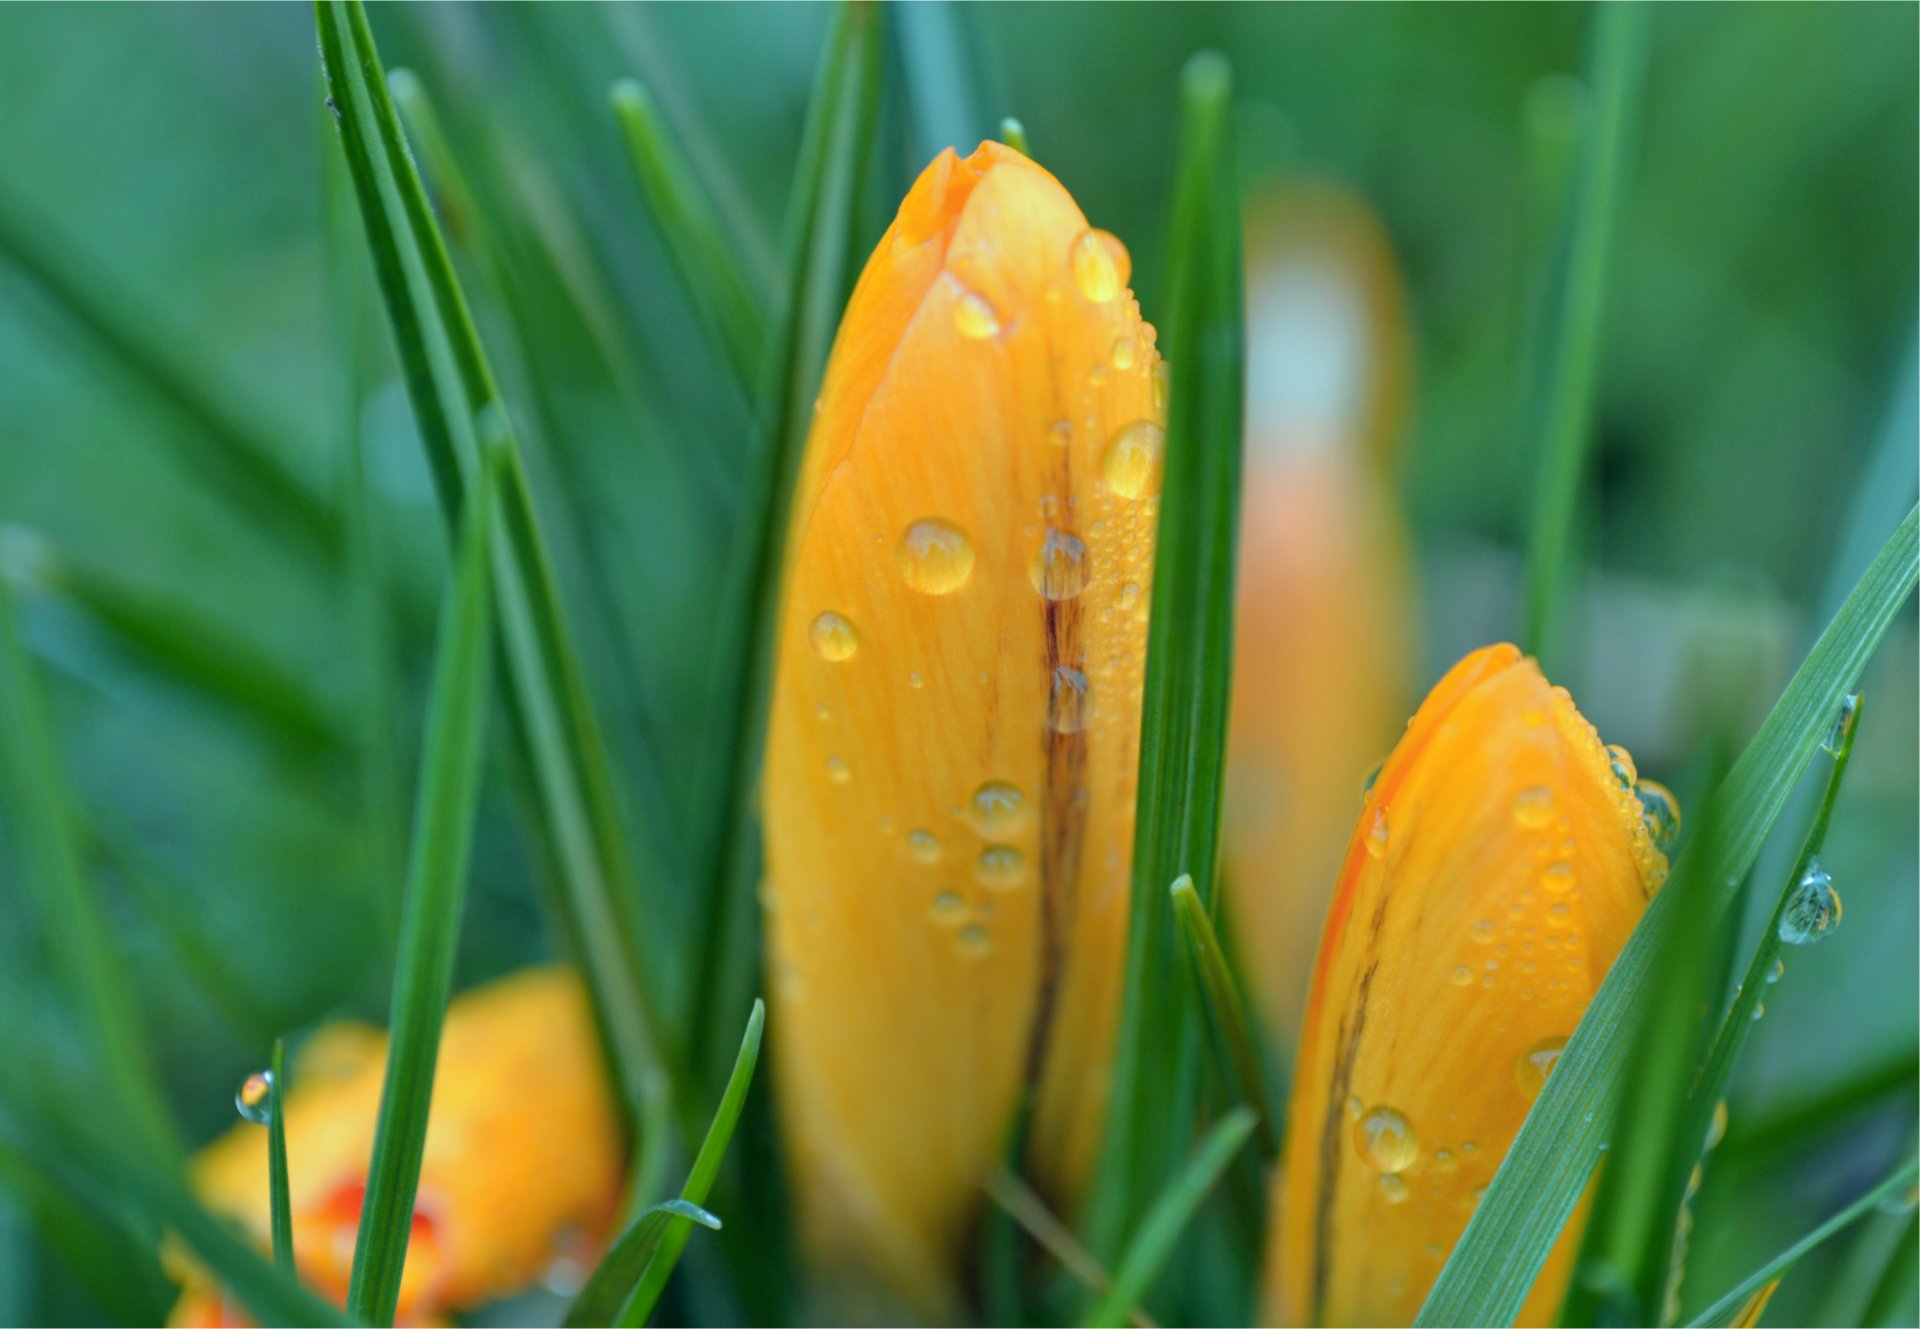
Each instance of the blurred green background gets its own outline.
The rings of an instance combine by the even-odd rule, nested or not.
[[[0,558],[53,694],[62,752],[90,823],[89,847],[187,1135],[201,1141],[230,1123],[233,1087],[281,1032],[385,1008],[394,834],[404,834],[445,535],[350,217],[346,303],[329,245],[321,149],[332,150],[305,6],[45,6],[0,9]],[[1657,11],[1609,284],[1576,641],[1564,674],[1590,719],[1686,796],[1692,751],[1739,679],[1738,722],[1754,724],[1843,590],[1915,497],[1917,11],[1909,5],[1671,5]],[[1127,240],[1146,316],[1156,317],[1178,67],[1198,47],[1225,50],[1240,82],[1242,164],[1249,195],[1295,175],[1334,177],[1372,201],[1401,256],[1414,324],[1416,377],[1398,481],[1414,530],[1423,613],[1422,687],[1465,649],[1518,631],[1518,573],[1532,468],[1516,422],[1534,298],[1581,113],[1583,6],[1006,5],[891,14],[885,110],[864,252],[919,167],[952,137],[965,149],[1010,113],[1095,222]],[[516,412],[626,796],[684,807],[702,745],[715,603],[753,417],[694,322],[621,153],[605,92],[623,74],[647,81],[766,285],[827,11],[817,6],[558,6],[380,6],[372,18],[388,66],[412,68],[435,100],[479,206],[449,229],[486,228],[503,258],[501,280],[462,268]],[[1835,937],[1792,961],[1739,1077],[1727,1160],[1708,1177],[1686,1289],[1707,1298],[1879,1175],[1911,1129],[1917,1014],[1915,619],[1910,605],[1865,683],[1872,709],[1827,857],[1847,913]],[[331,506],[346,489],[351,430],[366,445],[375,546],[393,591],[377,618],[403,703],[369,719],[364,633],[342,569],[222,474],[204,423],[169,407],[30,268],[65,270]],[[476,980],[549,953],[509,788],[495,770],[483,812],[461,974]],[[0,1196],[0,1319],[19,1322],[157,1314],[137,1280],[98,1279],[49,1249],[31,1211]],[[0,963],[23,1018],[44,1017],[43,947],[11,906],[0,910]],[[672,879],[644,883],[668,953],[690,915]],[[403,780],[384,795],[358,773],[368,740],[401,753]],[[1768,1319],[1790,1324],[1823,1279],[1789,1281]]]

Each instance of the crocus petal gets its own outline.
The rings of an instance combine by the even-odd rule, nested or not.
[[[584,1254],[567,1246],[603,1235],[617,1205],[623,1167],[621,1140],[585,995],[574,974],[551,969],[528,971],[462,995],[451,1002],[444,1027],[401,1303],[402,1320],[432,1319],[439,1311],[481,1304],[532,1285],[557,1260]],[[343,1023],[320,1029],[301,1051],[284,1104],[296,1254],[304,1282],[343,1304],[384,1078],[386,1038],[364,1026]],[[264,1247],[270,1230],[265,1130],[241,1123],[200,1153],[189,1170],[195,1191],[211,1209],[236,1221]],[[220,1300],[202,1274],[190,1268],[177,1322],[195,1322]]]
[[[1320,919],[1345,846],[1348,819],[1367,773],[1395,738],[1409,698],[1413,615],[1403,525],[1384,462],[1399,427],[1408,341],[1398,271],[1383,231],[1363,201],[1327,185],[1295,186],[1252,212],[1247,223],[1249,395],[1224,848],[1225,882],[1244,976],[1263,1019],[1283,1048],[1294,1045]]]
[[[1089,224],[1062,185],[1028,158],[991,142],[964,160],[947,151],[922,174],[866,267],[840,327],[794,498],[763,793],[774,1030],[782,1114],[809,1254],[829,1281],[871,1281],[922,1312],[950,1306],[984,1171],[1003,1156],[1019,1103],[1032,1097],[1030,1168],[1060,1204],[1072,1203],[1098,1147],[1124,939],[1145,628],[1163,422],[1158,354],[1128,290],[1125,249]]]
[[[1607,750],[1563,689],[1550,687],[1532,660],[1502,644],[1467,656],[1433,689],[1379,775],[1354,830],[1326,922],[1307,1007],[1268,1265],[1268,1315],[1277,1324],[1402,1324],[1410,1322],[1510,1144],[1553,1062],[1666,871],[1666,860],[1649,836],[1624,754]],[[1575,1216],[1523,1308],[1521,1323],[1548,1323],[1558,1308],[1582,1219]]]

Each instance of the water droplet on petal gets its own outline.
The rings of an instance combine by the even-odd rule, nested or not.
[[[1606,752],[1612,772],[1623,788],[1631,790],[1637,781],[1637,769],[1631,756],[1625,748],[1619,745],[1607,745]]]
[[[1350,1120],[1358,1122],[1364,1114],[1365,1106],[1362,1100],[1357,1096],[1349,1096],[1345,1106],[1347,1114]]]
[[[1528,829],[1536,829],[1546,826],[1552,816],[1554,807],[1554,793],[1549,787],[1542,785],[1527,788],[1516,795],[1513,806],[1513,816],[1517,825]]]
[[[1009,781],[990,780],[979,786],[970,799],[968,813],[973,828],[984,838],[998,840],[1010,838],[1024,828],[1029,820],[1030,810],[1022,791]]]
[[[1018,849],[1002,844],[988,845],[981,853],[976,863],[976,877],[980,884],[990,889],[1005,890],[1017,886],[1024,880],[1026,873],[1025,858]]]
[[[1103,304],[1117,297],[1131,276],[1130,256],[1121,240],[1104,230],[1089,229],[1078,236],[1071,246],[1070,259],[1075,285],[1083,297],[1096,304]]]
[[[1055,421],[1050,428],[1050,437],[1055,445],[1064,448],[1071,445],[1073,433],[1070,420],[1063,418]]]
[[[858,635],[850,621],[837,613],[829,611],[818,615],[809,627],[809,640],[816,654],[825,661],[841,662],[851,658],[858,651]]]
[[[926,518],[913,522],[903,534],[896,548],[896,563],[903,580],[910,589],[926,595],[945,595],[959,589],[969,578],[975,562],[975,548],[965,532],[952,523],[938,518]]]
[[[1493,940],[1496,930],[1495,925],[1488,919],[1479,919],[1470,924],[1469,933],[1471,940],[1478,944],[1488,944]]]
[[[1786,944],[1799,945],[1820,941],[1840,921],[1842,910],[1840,897],[1832,886],[1830,876],[1817,861],[1810,862],[1782,912],[1778,928],[1779,939]]]
[[[847,784],[851,779],[851,770],[845,759],[837,755],[830,755],[826,760],[825,766],[828,779],[834,784]]]
[[[1034,586],[1049,601],[1065,601],[1076,597],[1085,589],[1089,575],[1087,547],[1081,539],[1070,532],[1049,528],[1034,559],[1030,574]]]
[[[1114,342],[1111,353],[1111,364],[1117,370],[1124,371],[1132,369],[1136,362],[1138,350],[1138,342],[1131,334],[1124,334]]]
[[[956,925],[963,921],[968,911],[965,901],[959,893],[949,890],[941,890],[932,897],[929,908],[930,918],[937,924],[948,926]]]
[[[1354,1128],[1353,1137],[1356,1148],[1363,1160],[1382,1173],[1397,1173],[1405,1171],[1417,1161],[1419,1154],[1419,1142],[1413,1126],[1403,1114],[1386,1105],[1377,1105],[1364,1111]]]
[[[1370,795],[1384,767],[1384,758],[1375,763],[1366,773],[1363,779],[1362,789],[1363,801]]]
[[[1365,852],[1374,860],[1383,860],[1388,852],[1390,836],[1386,813],[1384,809],[1376,812],[1364,841]]]
[[[1458,1164],[1454,1154],[1446,1149],[1440,1149],[1435,1152],[1433,1161],[1436,1169],[1443,1174],[1450,1174],[1457,1170]]]
[[[1450,982],[1457,986],[1466,986],[1471,984],[1474,976],[1472,971],[1468,966],[1460,965],[1453,968],[1450,973],[1449,978]]]
[[[917,828],[909,833],[907,840],[909,851],[914,858],[920,862],[930,864],[937,862],[941,856],[941,846],[936,836],[925,828]]]
[[[1409,1189],[1404,1179],[1396,1173],[1389,1173],[1379,1176],[1377,1183],[1382,1197],[1388,1204],[1395,1205],[1405,1202],[1409,1195]]]
[[[1047,729],[1058,734],[1075,734],[1084,730],[1090,718],[1092,707],[1090,683],[1085,673],[1069,666],[1056,666],[1051,673],[1046,721]]]
[[[1523,1096],[1530,1101],[1537,1098],[1565,1047],[1566,1038],[1548,1038],[1537,1042],[1524,1049],[1516,1058],[1514,1065],[1515,1082]]]
[[[1161,484],[1165,449],[1165,431],[1158,423],[1143,419],[1134,421],[1119,429],[1109,442],[1102,464],[1102,475],[1107,486],[1122,498],[1131,500],[1158,493]]]
[[[1677,801],[1666,787],[1653,780],[1642,780],[1637,783],[1636,791],[1642,804],[1643,823],[1655,847],[1665,854],[1670,854],[1677,843],[1682,823]]]
[[[1540,882],[1542,889],[1553,894],[1563,894],[1569,891],[1574,883],[1574,873],[1571,864],[1561,860],[1550,865],[1541,873]]]
[[[1154,367],[1153,378],[1153,394],[1155,409],[1165,413],[1169,403],[1171,370],[1167,362],[1161,361]]]
[[[965,959],[982,959],[991,953],[992,947],[991,936],[985,928],[977,924],[969,924],[961,929],[955,939],[955,952]]]
[[[962,336],[974,340],[986,339],[998,334],[1001,325],[993,306],[982,296],[975,292],[968,291],[959,297],[953,308],[955,326]]]
[[[268,1070],[252,1073],[243,1081],[235,1095],[235,1107],[241,1117],[249,1122],[264,1125],[269,1123],[271,1100],[274,1087],[272,1072]]]

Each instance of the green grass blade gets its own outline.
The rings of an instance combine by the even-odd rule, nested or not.
[[[1001,141],[1031,159],[1033,155],[1031,149],[1028,133],[1023,123],[1015,117],[1006,117],[1001,121],[1000,130]]]
[[[1600,1155],[1627,1052],[1627,1036],[1649,1009],[1647,983],[1651,954],[1691,873],[1706,881],[1723,907],[1750,866],[1814,753],[1840,713],[1842,703],[1914,586],[1920,558],[1919,509],[1910,511],[1790,681],[1774,708],[1716,793],[1702,820],[1724,826],[1725,834],[1689,847],[1614,964],[1564,1052],[1416,1320],[1419,1325],[1511,1324]]]
[[[1208,908],[1215,897],[1223,766],[1232,659],[1233,604],[1238,526],[1244,360],[1238,196],[1230,131],[1231,81],[1224,59],[1207,53],[1190,60],[1182,76],[1180,149],[1168,251],[1173,261],[1164,313],[1164,345],[1172,377],[1144,691],[1126,976],[1105,1140],[1086,1221],[1090,1247],[1110,1260],[1180,1166],[1195,1114],[1200,1027],[1191,970],[1181,957],[1165,885],[1186,874]]]
[[[1201,976],[1210,1009],[1229,1057],[1229,1069],[1244,1101],[1260,1115],[1256,1135],[1263,1155],[1271,1163],[1279,1154],[1279,1130],[1247,1012],[1222,944],[1189,876],[1182,876],[1169,891],[1180,932]]]
[[[1920,1161],[1910,1154],[1898,1167],[1874,1187],[1750,1274],[1690,1322],[1689,1328],[1724,1325],[1748,1298],[1766,1284],[1790,1270],[1800,1259],[1880,1204],[1897,1198],[1913,1187],[1920,1172]]]
[[[183,340],[165,331],[167,320],[102,280],[94,265],[65,246],[66,227],[31,210],[23,199],[0,194],[0,257],[18,269],[131,378],[180,421],[182,428],[164,434],[184,452],[191,466],[222,492],[235,512],[257,515],[263,525],[302,544],[308,552],[330,562],[334,552],[335,518],[326,502],[288,466],[262,432],[230,408],[219,390],[202,382],[176,348]]]
[[[1607,265],[1636,107],[1650,12],[1638,5],[1594,6],[1590,74],[1594,104],[1571,184],[1564,221],[1550,272],[1544,346],[1522,415],[1525,446],[1538,460],[1528,538],[1524,639],[1530,652],[1551,662],[1560,605],[1567,587],[1567,559],[1587,457],[1601,334]]]
[[[103,1093],[120,1108],[115,1118],[126,1121],[135,1137],[158,1157],[170,1156],[177,1144],[135,1001],[100,899],[81,865],[78,818],[68,795],[41,686],[19,637],[9,587],[0,579],[0,790],[4,790],[6,820],[29,894],[32,919],[51,958],[56,979],[89,1040]]]
[[[949,146],[964,155],[987,134],[988,122],[981,109],[964,7],[949,0],[926,0],[896,7],[894,24],[901,83],[907,98],[915,161],[925,164]]]
[[[563,1323],[569,1329],[611,1324],[635,1281],[654,1258],[670,1231],[685,1232],[689,1223],[698,1223],[714,1231],[723,1226],[717,1217],[683,1199],[674,1199],[646,1208],[607,1253],[578,1296]]]
[[[704,1203],[714,1184],[744,1106],[757,1067],[765,1020],[765,1003],[756,999],[723,1095],[679,1197],[685,1203],[696,1206]],[[684,1224],[674,1224],[667,1233],[657,1256],[647,1263],[632,1294],[623,1307],[616,1323],[626,1327],[645,1324],[666,1285],[692,1230]]]
[[[759,869],[756,793],[763,745],[790,493],[811,422],[812,408],[852,278],[857,241],[856,217],[878,119],[881,8],[854,0],[839,7],[816,80],[789,207],[787,320],[772,353],[766,419],[744,485],[739,531],[725,598],[719,609],[721,639],[715,651],[709,749],[717,758],[703,774],[701,805],[716,812],[705,838],[708,881],[702,975],[707,989],[697,1004],[692,1054],[704,1080],[717,1081],[731,1038],[716,1022],[748,1004],[758,961],[756,888]]]
[[[1002,1164],[981,1183],[982,1189],[993,1203],[1078,1282],[1098,1296],[1108,1293],[1112,1284],[1110,1276],[1061,1219],[1050,1210],[1043,1198],[1009,1167]],[[1143,1328],[1153,1322],[1135,1307],[1130,1322]]]
[[[495,606],[517,741],[535,783],[549,855],[560,871],[570,941],[583,971],[623,1098],[638,1115],[656,1123],[672,1086],[659,1059],[658,1027],[632,914],[638,897],[604,746],[560,601],[523,468],[510,435],[501,482],[501,534],[495,545]],[[459,514],[480,461],[472,423],[477,412],[497,400],[492,374],[397,121],[362,6],[349,0],[319,0],[316,7],[323,62],[345,154],[415,415],[449,520]]]
[[[492,550],[495,462],[491,462],[468,506],[456,566],[442,613],[393,992],[387,1068],[348,1296],[349,1312],[368,1323],[391,1325],[397,1304],[426,1137],[440,1037],[451,990],[483,757],[490,660],[489,572]],[[484,427],[499,438],[498,422]]]
[[[270,1088],[268,1098],[269,1184],[271,1249],[275,1267],[291,1278],[296,1277],[291,1210],[291,1199],[284,1108],[286,1088],[283,1039],[275,1038],[270,1067]]]
[[[609,98],[635,180],[658,226],[676,274],[698,318],[744,392],[752,393],[760,384],[768,344],[764,297],[758,292],[718,220],[718,214],[648,92],[636,79],[617,81]]]
[[[1254,1130],[1258,1119],[1253,1109],[1239,1105],[1213,1125],[1188,1162],[1147,1213],[1117,1265],[1111,1287],[1082,1321],[1084,1326],[1121,1326],[1139,1303],[1173,1251],[1174,1245],[1225,1168]]]
[[[1866,1305],[1860,1321],[1864,1327],[1899,1326],[1914,1323],[1920,1306],[1920,1277],[1916,1277],[1916,1249],[1920,1249],[1920,1211],[1909,1208],[1906,1222],[1893,1243],[1880,1279]]]

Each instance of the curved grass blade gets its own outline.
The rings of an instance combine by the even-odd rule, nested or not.
[[[1107,1295],[1112,1284],[1107,1272],[1069,1229],[1047,1206],[1044,1200],[1011,1168],[1002,1163],[980,1186],[987,1196],[1063,1268],[1085,1287],[1097,1295]],[[1130,1313],[1128,1321],[1138,1329],[1154,1329],[1154,1321],[1136,1306]]]
[[[612,1324],[630,1288],[656,1255],[670,1231],[686,1232],[687,1223],[697,1223],[717,1232],[722,1226],[720,1219],[684,1199],[672,1199],[645,1209],[608,1252],[580,1293],[562,1324],[568,1329]]]
[[[202,382],[176,349],[182,339],[155,331],[167,322],[149,308],[135,313],[125,291],[109,290],[92,264],[62,244],[68,229],[31,211],[22,199],[0,195],[0,255],[22,272],[129,375],[179,419],[183,428],[166,434],[210,482],[222,488],[234,511],[260,516],[263,525],[299,541],[308,552],[330,562],[334,553],[335,517],[327,504],[286,464],[260,431],[231,411],[218,390]]]
[[[703,1204],[711,1191],[745,1103],[757,1067],[765,1020],[765,1003],[756,999],[723,1095],[678,1200],[691,1208]],[[620,1308],[616,1323],[625,1327],[645,1324],[672,1273],[692,1230],[684,1224],[673,1224],[664,1235],[657,1255],[635,1270],[637,1281],[627,1280],[621,1286],[633,1285],[633,1291]],[[707,1225],[718,1229],[717,1220]]]
[[[283,1104],[286,1090],[284,1059],[284,1039],[275,1038],[270,1067],[271,1084],[268,1098],[270,1231],[272,1256],[275,1267],[291,1278],[296,1277],[287,1146]]]
[[[1143,1297],[1170,1255],[1179,1237],[1229,1162],[1255,1129],[1258,1115],[1244,1104],[1229,1111],[1206,1134],[1190,1160],[1147,1213],[1116,1267],[1112,1286],[1082,1321],[1083,1326],[1120,1326]]]
[[[1920,1173],[1920,1162],[1910,1153],[1904,1162],[1874,1187],[1749,1275],[1689,1323],[1689,1329],[1726,1324],[1750,1297],[1768,1283],[1782,1276],[1807,1254],[1880,1204],[1898,1197],[1914,1186]]]
[[[1109,1260],[1179,1169],[1196,1111],[1200,1028],[1191,968],[1182,960],[1164,884],[1189,875],[1203,907],[1215,898],[1226,720],[1231,679],[1244,365],[1239,203],[1230,130],[1231,80],[1225,60],[1210,52],[1189,60],[1181,81],[1181,138],[1168,252],[1173,262],[1165,308],[1164,343],[1172,379],[1149,627],[1125,985],[1103,1152],[1088,1207],[1089,1246]]]
[[[644,85],[632,77],[613,84],[609,98],[634,177],[659,228],[676,274],[700,321],[732,371],[741,391],[751,393],[759,386],[767,352],[766,301],[756,290],[719,222],[717,213]]]
[[[1525,443],[1539,458],[1530,520],[1526,564],[1525,638],[1529,652],[1551,662],[1559,609],[1568,582],[1567,557],[1588,450],[1603,313],[1608,252],[1619,207],[1625,158],[1636,113],[1649,14],[1636,5],[1602,5],[1594,8],[1590,74],[1595,103],[1570,186],[1567,208],[1550,270],[1545,331],[1546,353],[1540,357],[1522,416]]]
[[[490,659],[489,583],[495,484],[502,433],[498,422],[483,426],[494,438],[487,467],[467,507],[455,572],[443,606],[394,982],[387,1068],[348,1296],[348,1308],[357,1320],[391,1325],[399,1296],[427,1130],[440,1037],[451,989],[483,756]]]
[[[1256,1135],[1264,1158],[1270,1163],[1278,1157],[1280,1133],[1244,1003],[1217,933],[1188,876],[1182,876],[1169,890],[1182,936],[1201,976],[1208,1003],[1228,1054],[1230,1070],[1244,1101],[1260,1115]]]
[[[1910,511],[1786,687],[1767,719],[1720,786],[1702,820],[1720,823],[1726,834],[1690,845],[1610,970],[1415,1321],[1420,1325],[1510,1324],[1587,1182],[1606,1138],[1630,1036],[1649,1008],[1648,978],[1651,958],[1691,875],[1705,881],[1721,907],[1730,899],[1871,655],[1913,589],[1920,566],[1920,509]]]
[[[91,1045],[102,1091],[140,1144],[157,1157],[171,1157],[178,1147],[136,1005],[98,894],[82,869],[79,847],[80,827],[61,771],[40,681],[30,665],[15,623],[11,591],[0,578],[0,789],[4,789],[6,817],[30,900],[31,918],[51,956],[54,972]]]
[[[701,973],[707,988],[697,1003],[690,1060],[706,1082],[717,1080],[730,1039],[714,1022],[745,1005],[752,994],[757,957],[755,888],[759,870],[756,794],[766,725],[774,627],[790,495],[811,420],[811,409],[849,288],[858,236],[855,222],[878,119],[881,8],[864,0],[849,0],[838,8],[809,107],[789,215],[790,282],[785,325],[772,353],[763,430],[743,484],[743,503],[715,654],[709,749],[717,759],[702,775],[700,806],[716,810],[706,830],[707,912]]]
[[[578,955],[623,1098],[642,1120],[648,1148],[654,1147],[672,1086],[659,1060],[658,1022],[632,915],[638,895],[607,760],[509,423],[502,416],[507,454],[500,480],[501,532],[494,546],[495,607],[517,740],[536,787],[550,858],[559,867],[571,946]],[[417,423],[450,521],[460,513],[481,460],[472,425],[477,412],[497,399],[492,374],[395,116],[363,7],[352,0],[317,0],[316,15],[328,88]]]

